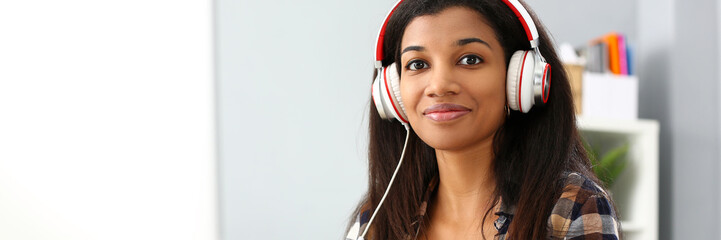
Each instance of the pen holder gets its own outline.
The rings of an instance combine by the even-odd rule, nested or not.
[[[584,69],[584,65],[572,64],[564,64],[564,68],[566,69],[569,80],[574,104],[575,112],[578,116],[582,114],[582,78]]]

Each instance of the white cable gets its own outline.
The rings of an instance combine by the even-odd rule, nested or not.
[[[409,127],[407,123],[403,123],[404,128],[405,126],[406,132],[407,132],[403,149],[399,162],[392,176],[384,194],[369,221],[365,229],[362,234],[358,240],[364,240],[364,238],[366,234],[370,228],[371,224],[383,203],[391,187],[398,172],[403,161],[404,156],[408,141],[409,137]]]

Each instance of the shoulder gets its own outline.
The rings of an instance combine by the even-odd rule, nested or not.
[[[549,232],[552,239],[619,239],[619,225],[617,216],[611,200],[606,191],[596,183],[585,176],[575,172],[571,172],[566,175],[564,187],[560,197],[554,206],[548,220]]]
[[[371,210],[370,206],[366,204],[366,205],[362,206],[359,212],[355,218],[353,223],[349,229],[345,239],[348,240],[358,240],[361,235],[370,219],[371,215]]]

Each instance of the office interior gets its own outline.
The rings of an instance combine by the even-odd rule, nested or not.
[[[353,210],[367,185],[366,135],[373,65],[373,49],[379,24],[395,0],[348,1],[268,1],[226,0],[182,2],[154,0],[111,2],[67,1],[1,2],[0,11],[0,115],[0,239],[342,239]],[[623,33],[634,54],[630,61],[637,82],[635,119],[581,117],[592,138],[608,126],[626,126],[624,132],[650,134],[651,152],[642,152],[649,160],[626,172],[626,188],[620,187],[617,194],[649,193],[623,200],[629,239],[721,239],[721,53],[721,0],[616,0],[600,1],[526,0],[553,36],[554,43],[582,47],[590,40],[611,32]],[[650,176],[648,185],[633,185],[635,173]],[[644,206],[654,206],[638,214],[633,211]],[[649,204],[632,202],[638,197]]]

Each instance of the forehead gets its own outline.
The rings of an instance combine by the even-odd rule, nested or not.
[[[493,48],[500,49],[500,44],[493,29],[485,18],[476,11],[465,7],[450,7],[436,14],[419,16],[413,19],[406,28],[401,43],[402,48],[409,45],[427,45],[437,43],[441,44],[452,43],[459,39],[473,37],[480,38],[489,43]]]

